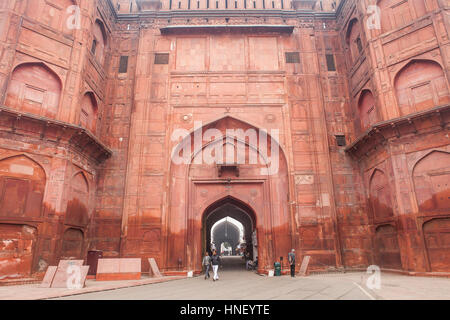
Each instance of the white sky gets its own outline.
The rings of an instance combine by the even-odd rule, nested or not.
[[[216,222],[211,229],[211,239],[212,243],[214,241],[213,234],[215,227],[221,223],[227,220],[231,223],[238,227],[239,231],[239,241],[241,242],[243,241],[244,229],[243,224],[238,221],[230,217],[226,217]]]

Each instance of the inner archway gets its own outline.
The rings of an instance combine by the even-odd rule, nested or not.
[[[207,233],[207,237],[210,236],[210,240],[207,244],[209,243],[216,248],[221,255],[235,256],[240,254],[240,247],[245,244],[243,239],[244,233],[244,228],[243,224],[236,220],[232,218],[227,216],[227,217],[216,222],[212,227],[210,233]]]
[[[245,204],[231,197],[226,197],[206,209],[203,218],[203,225],[202,240],[203,246],[202,255],[207,251],[211,254],[213,249],[216,249],[219,254],[221,253],[221,244],[228,241],[232,248],[232,257],[222,256],[224,268],[224,270],[231,269],[245,269],[245,258],[237,253],[236,249],[239,244],[244,256],[248,251],[251,261],[257,259],[258,254],[256,224],[256,218],[255,214],[251,208]],[[226,227],[229,234],[225,237],[221,236],[221,227]],[[238,245],[234,240],[236,231],[238,233],[240,240]],[[242,235],[239,235],[240,231],[238,225],[242,224]],[[212,230],[216,234],[212,240]],[[237,224],[230,223],[233,220],[237,221]]]

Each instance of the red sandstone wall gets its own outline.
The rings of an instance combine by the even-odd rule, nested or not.
[[[93,231],[91,244],[93,249],[101,250],[105,252],[104,256],[118,257],[121,253],[122,218],[125,201],[125,185],[127,178],[129,158],[128,151],[129,146],[134,144],[134,140],[130,140],[131,114],[136,107],[134,94],[136,66],[138,47],[140,43],[138,30],[136,24],[132,24],[128,29],[128,23],[118,23],[115,27],[115,31],[111,43],[113,48],[108,73],[112,75],[109,79],[107,85],[107,106],[100,138],[113,150],[113,155],[106,166],[100,169],[96,201],[95,225]],[[128,57],[128,67],[126,72],[118,73],[118,69],[121,55]]]
[[[363,177],[370,237],[374,240],[369,245],[373,263],[388,269],[399,269],[422,272],[445,271],[442,267],[448,260],[448,241],[444,239],[448,209],[437,209],[441,206],[448,208],[442,201],[448,197],[449,190],[443,181],[447,178],[442,166],[448,166],[448,138],[444,132],[448,122],[448,111],[433,114],[425,111],[441,106],[448,106],[449,88],[449,50],[448,23],[445,19],[444,1],[406,1],[397,6],[398,1],[385,0],[379,2],[381,9],[381,29],[369,29],[366,24],[370,15],[366,10],[368,4],[355,1],[346,2],[338,21],[342,27],[341,36],[343,44],[349,32],[349,21],[357,19],[364,49],[354,62],[347,58],[349,74],[348,82],[350,89],[356,134],[362,136],[366,121],[364,113],[361,118],[357,112],[366,109],[367,98],[361,96],[362,92],[372,92],[378,121],[386,120],[397,121],[400,116],[414,117],[417,112],[421,112],[426,116],[400,124],[392,124],[390,129],[376,129],[356,144],[358,148],[364,144],[363,150],[351,149]],[[447,164],[438,166],[434,172],[428,157],[436,157],[436,164],[443,160]],[[421,178],[424,186],[422,190],[417,183]],[[352,51],[347,42],[346,52]],[[373,127],[378,123],[369,121]]]
[[[2,203],[0,215],[1,237],[4,245],[1,249],[2,269],[0,273],[1,279],[27,277],[44,272],[48,265],[57,263],[60,258],[85,258],[89,245],[91,223],[94,213],[97,176],[97,170],[104,152],[109,153],[94,136],[102,130],[106,81],[106,72],[109,50],[107,46],[103,49],[103,57],[96,57],[90,53],[93,23],[97,19],[103,21],[107,35],[113,12],[104,0],[84,2],[81,11],[81,24],[79,29],[67,28],[68,7],[77,3],[70,0],[61,0],[49,2],[37,0],[33,1],[4,1],[0,5],[0,104],[11,110],[3,111],[0,121],[0,165],[3,169],[0,174]],[[86,119],[82,118],[82,109],[88,109],[86,101],[82,99],[87,93],[91,98],[90,105]],[[81,125],[91,133],[86,134],[75,125]],[[100,146],[101,153],[91,152]],[[21,254],[13,254],[14,250]]]
[[[171,187],[171,182],[176,174],[172,168],[170,153],[174,144],[170,142],[170,134],[174,128],[192,129],[195,121],[209,122],[227,116],[247,122],[259,128],[279,129],[281,133],[281,144],[286,153],[287,166],[289,171],[289,191],[279,195],[293,204],[286,213],[290,223],[285,233],[293,233],[295,237],[273,253],[270,259],[286,254],[290,245],[314,257],[313,267],[341,266],[343,262],[339,250],[338,230],[335,221],[337,214],[333,183],[331,158],[328,152],[329,144],[335,144],[334,135],[352,130],[339,123],[347,110],[348,104],[342,94],[346,89],[342,51],[330,21],[325,31],[315,35],[311,22],[300,27],[295,19],[286,22],[298,26],[291,36],[263,34],[258,35],[236,34],[221,35],[201,34],[193,36],[163,36],[151,25],[143,27],[140,32],[134,96],[135,107],[131,120],[130,148],[128,154],[128,170],[125,193],[122,249],[123,254],[133,256],[155,256],[163,268],[173,256],[167,257],[171,235],[168,231],[171,212],[174,208],[167,199],[171,197],[185,198],[184,202],[194,201],[185,192]],[[334,52],[339,70],[330,74],[326,71],[325,52]],[[154,239],[153,248],[149,252],[143,244],[143,238],[148,231],[155,231],[161,238]],[[176,227],[181,233],[177,239],[179,250],[184,251],[186,227],[181,224]],[[286,64],[285,52],[299,52],[300,62],[296,64]],[[155,53],[169,53],[169,65],[155,64]],[[196,258],[191,252],[181,254],[184,268],[191,268],[189,261]],[[345,192],[339,206],[353,214],[361,203],[354,203],[355,209],[344,208],[346,200]],[[346,159],[345,175],[349,176],[354,170]],[[353,191],[353,181],[348,178],[347,194]],[[203,19],[193,19],[190,23],[201,24]],[[329,77],[326,81],[319,80],[319,74]],[[157,25],[163,26],[168,23],[162,19]],[[265,22],[278,24],[277,18]],[[342,148],[336,148],[336,154],[343,153]],[[280,209],[275,209],[274,214],[281,215]],[[231,23],[239,24],[241,20],[237,19]],[[317,26],[323,27],[323,22],[317,22]],[[201,214],[194,220],[201,221]],[[335,179],[343,179],[338,173]],[[266,265],[270,266],[272,262],[266,260]]]
[[[364,268],[373,263],[388,269],[424,272],[449,271],[448,221],[448,129],[449,115],[445,108],[431,114],[426,111],[449,103],[449,27],[441,0],[406,1],[397,7],[395,0],[382,0],[381,31],[366,28],[368,2],[348,0],[339,8],[338,16],[324,14],[323,18],[297,15],[288,7],[286,15],[228,17],[224,11],[215,18],[175,14],[172,18],[144,17],[139,21],[124,14],[140,12],[137,2],[121,1],[118,18],[107,1],[83,1],[81,30],[68,30],[64,22],[68,15],[63,9],[74,2],[67,0],[57,0],[52,10],[41,0],[0,3],[0,103],[13,110],[0,113],[0,166],[7,168],[0,174],[3,208],[0,212],[0,258],[5,266],[0,276],[27,277],[61,258],[85,257],[88,249],[104,250],[106,256],[154,257],[163,270],[176,270],[181,257],[181,270],[198,269],[203,212],[226,195],[242,200],[255,212],[259,230],[262,265],[265,269],[294,246],[301,256],[312,255],[311,268],[321,269],[341,267]],[[176,143],[169,138],[175,128],[193,129],[195,120],[221,128],[245,126],[280,130],[283,173],[271,180],[244,169],[228,188],[211,166],[190,169],[174,167],[169,156]],[[160,27],[183,25],[255,24],[295,26],[292,35],[268,32],[232,33],[207,32],[161,35]],[[363,139],[356,139],[381,121],[398,121],[401,116],[412,117],[388,127],[378,127]],[[330,1],[317,2],[314,11],[334,11]],[[52,120],[84,127],[92,133],[84,134]],[[187,1],[172,1],[174,11],[190,6]],[[298,52],[299,62],[287,63],[285,54]],[[168,54],[168,64],[155,63],[157,54]],[[271,10],[272,1],[257,1],[256,7]],[[112,158],[102,164],[106,150],[101,141],[112,150]],[[337,145],[336,136],[344,135],[349,148]],[[21,207],[11,206],[8,199],[22,198]],[[331,70],[326,55],[332,55],[337,70]],[[129,58],[127,68],[118,72],[124,56]],[[19,260],[10,260],[15,249],[20,248]],[[207,181],[208,188],[191,182],[195,180]],[[168,10],[170,1],[163,1],[161,11]],[[257,179],[265,188],[247,183]],[[40,167],[45,173],[30,179]],[[37,202],[42,202],[41,210],[32,210]],[[15,116],[26,111],[34,116]],[[281,1],[274,1],[275,10],[281,6]],[[374,99],[360,95],[369,91]],[[417,118],[414,113],[420,111],[425,116]]]

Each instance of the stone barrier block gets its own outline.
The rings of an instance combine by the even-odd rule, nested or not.
[[[309,264],[311,256],[305,256],[302,262],[302,264],[300,268],[299,275],[301,276],[305,276],[307,275],[307,271]]]
[[[129,280],[139,280],[141,277],[141,258],[124,258],[122,259],[114,258],[112,259],[99,259],[98,264],[96,280],[99,281],[106,281]]]
[[[149,258],[148,260],[150,265],[150,269],[152,276],[157,278],[162,277],[162,274],[161,274],[158,266],[155,259],[153,258]]]
[[[54,279],[56,273],[58,268],[57,266],[49,266],[46,271],[45,275],[41,284],[40,285],[41,288],[50,288]]]
[[[52,282],[51,288],[67,288],[68,273],[67,272],[69,267],[72,266],[77,266],[81,268],[83,264],[84,260],[61,260],[58,265],[58,267],[56,273]]]

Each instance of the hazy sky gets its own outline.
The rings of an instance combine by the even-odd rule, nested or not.
[[[229,220],[227,221],[238,227],[240,231],[239,237],[239,241],[241,242],[243,241],[244,229],[243,225],[238,221],[230,217],[226,217],[216,222],[211,229],[211,239],[212,243],[214,241],[213,234],[215,227],[226,220],[227,219]]]

